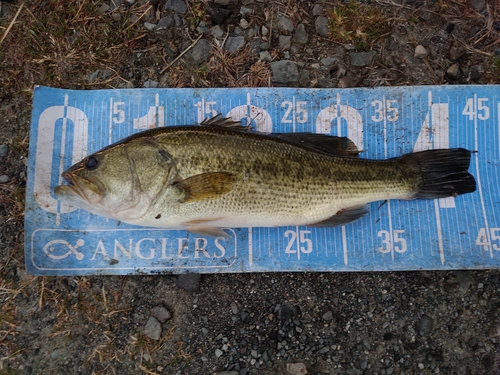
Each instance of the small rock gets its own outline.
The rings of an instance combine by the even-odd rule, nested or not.
[[[429,53],[425,47],[421,45],[417,45],[415,49],[414,56],[416,58],[422,59],[428,56]]]
[[[304,375],[308,373],[307,370],[307,369],[304,363],[299,362],[297,363],[287,363],[286,368],[288,374],[293,375]]]
[[[161,333],[161,325],[159,321],[154,317],[151,316],[148,320],[144,328],[144,334],[150,338],[156,341],[160,339]]]
[[[287,50],[290,48],[291,44],[292,37],[290,36],[283,35],[279,35],[279,39],[278,37],[279,43],[279,48],[283,50]]]
[[[262,26],[261,31],[262,36],[266,36],[269,32],[269,30],[266,26]]]
[[[167,320],[171,318],[171,314],[165,307],[161,306],[154,306],[150,311],[151,316],[152,316],[157,319],[160,323],[163,323]]]
[[[272,81],[278,83],[296,83],[299,78],[299,71],[297,66],[295,62],[287,60],[282,60],[271,63],[272,77]]]
[[[219,25],[214,25],[210,30],[210,35],[211,35],[217,39],[219,39],[219,40],[223,38],[225,34],[224,32]]]
[[[8,183],[10,180],[9,176],[5,175],[1,175],[0,178],[0,183]]]
[[[100,70],[95,70],[97,71],[92,72],[89,77],[89,83],[90,83],[94,82],[97,78],[100,72]]]
[[[268,51],[263,51],[259,53],[259,59],[263,61],[268,61],[269,63],[272,59],[272,57]]]
[[[152,31],[156,29],[156,24],[151,23],[147,22],[144,22],[144,26],[148,31]]]
[[[238,36],[234,37],[228,37],[228,38],[224,46],[224,50],[230,53],[232,53],[238,50],[244,46],[245,44],[245,40],[244,36]]]
[[[330,309],[330,311],[328,311],[322,316],[323,320],[325,320],[329,321],[333,319],[333,313]]]
[[[171,28],[175,26],[175,22],[173,17],[172,15],[168,15],[166,16],[161,18],[157,25],[157,30],[162,30]]]
[[[461,78],[461,71],[460,67],[458,63],[456,63],[452,65],[447,69],[446,74],[450,79],[457,80]]]
[[[420,320],[416,323],[416,328],[418,332],[422,335],[426,335],[431,333],[433,329],[434,322],[433,318],[430,317],[426,315],[423,315]]]
[[[476,11],[481,12],[486,8],[486,0],[470,0],[470,3],[471,5]]]
[[[143,85],[144,88],[157,88],[158,86],[158,82],[153,80],[148,79],[148,80],[145,81]]]
[[[201,275],[200,274],[192,273],[188,273],[186,274],[182,274],[175,278],[174,281],[176,286],[186,291],[191,292],[198,292],[199,290],[199,283]]]
[[[330,67],[337,61],[337,58],[333,57],[324,57],[326,58],[322,58],[320,61],[323,66]]]
[[[110,10],[110,6],[108,4],[104,4],[100,6],[97,10],[97,11],[99,14],[103,14],[109,11]]]
[[[302,87],[309,87],[309,86],[311,82],[310,75],[310,71],[308,70],[304,70],[300,72],[299,82],[299,86]]]
[[[223,23],[224,21],[227,17],[229,13],[228,9],[221,8],[219,7],[215,4],[211,2],[207,2],[206,5],[206,11],[210,16],[214,23],[219,24]]]
[[[293,42],[296,43],[303,44],[307,43],[308,39],[308,34],[306,31],[305,26],[302,22],[301,24],[299,24],[295,33],[293,37]]]
[[[166,10],[170,10],[180,14],[183,15],[187,13],[187,5],[185,1],[183,0],[168,0],[166,3],[165,8]]]
[[[221,371],[223,372],[218,372],[217,375],[239,375],[239,372],[237,371]]]
[[[472,66],[470,72],[470,80],[473,81],[477,81],[480,79],[481,75],[480,70],[478,66]]]
[[[315,4],[312,11],[312,15],[316,17],[316,16],[320,16],[323,12],[323,6],[319,4]]]
[[[223,353],[220,349],[216,349],[215,352],[216,357],[219,358]]]
[[[460,46],[454,46],[450,48],[450,50],[449,55],[451,60],[456,61],[466,54],[466,51],[464,47]]]
[[[243,6],[241,6],[240,9],[240,14],[245,17],[246,16],[248,16],[252,14],[253,13],[253,9]]]
[[[294,29],[293,23],[291,21],[288,17],[284,16],[279,16],[278,19],[278,28],[283,31],[292,32]]]
[[[193,66],[200,65],[204,63],[208,60],[211,49],[211,45],[208,39],[200,39],[193,48],[190,49],[184,56],[185,61],[189,64]]]
[[[318,16],[315,21],[315,27],[317,34],[323,37],[328,37],[329,33],[328,27],[329,25],[329,19],[323,16]]]
[[[239,25],[242,29],[246,30],[249,26],[249,22],[246,19],[242,18],[239,23]]]
[[[236,303],[234,302],[232,302],[231,305],[231,310],[233,314],[237,314],[239,310],[238,311],[238,307]]]
[[[350,61],[352,66],[366,66],[372,63],[372,62],[374,58],[377,54],[377,52],[373,51],[369,51],[365,52],[351,52],[350,55]]]

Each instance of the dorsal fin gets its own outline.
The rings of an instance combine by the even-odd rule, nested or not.
[[[309,147],[318,151],[324,152],[332,155],[350,157],[357,157],[360,153],[353,141],[346,137],[341,137],[329,135],[312,133],[277,133],[276,136],[282,139],[301,144],[302,146]]]
[[[215,116],[211,118],[206,118],[199,124],[202,126],[214,126],[225,127],[240,130],[249,130],[250,128],[246,126],[243,126],[240,121],[235,121],[231,118],[227,118],[222,116],[220,113]]]

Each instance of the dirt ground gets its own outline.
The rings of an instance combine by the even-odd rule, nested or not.
[[[308,87],[366,87],[407,85],[500,84],[500,3],[496,0],[446,0],[298,1],[220,0],[216,1],[152,0],[16,0],[0,2],[0,323],[0,374],[305,374],[500,374],[500,271],[478,271],[371,273],[294,273],[202,275],[196,292],[177,287],[174,276],[72,277],[35,277],[25,274],[23,226],[31,103],[34,85],[79,89],[167,87],[295,86]],[[155,307],[172,315],[162,323],[158,341],[144,330]],[[299,75],[289,82],[270,67],[273,62],[288,59],[297,63]],[[206,49],[196,47],[199,37]]]

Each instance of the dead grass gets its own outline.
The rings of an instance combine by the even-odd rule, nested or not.
[[[97,69],[109,69],[116,72],[125,55],[135,48],[140,39],[145,35],[139,24],[141,19],[148,14],[151,8],[149,4],[135,4],[128,8],[120,8],[113,12],[102,7],[103,3],[97,0],[70,0],[52,1],[36,0],[24,6],[22,2],[15,10],[16,2],[11,8],[3,23],[7,23],[10,14],[10,29],[3,29],[4,40],[0,46],[0,82],[5,90],[30,90],[35,83],[42,82],[47,85],[56,86],[85,86],[88,81],[88,74]],[[15,20],[13,11],[19,11]]]
[[[340,3],[336,6],[327,14],[330,21],[330,36],[333,41],[343,44],[349,43],[353,44],[358,51],[366,51],[372,49],[374,43],[390,33],[394,23],[394,20],[385,15],[381,12],[379,7],[365,4],[354,0],[352,0],[347,3]]]

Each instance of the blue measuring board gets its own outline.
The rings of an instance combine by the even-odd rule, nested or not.
[[[294,271],[372,271],[438,269],[481,269],[500,268],[500,86],[443,86],[343,89],[250,88],[230,89],[135,89],[76,91],[39,87],[35,89],[31,127],[25,222],[25,252],[28,273],[36,275],[138,274]],[[54,187],[62,183],[61,172],[86,156],[133,133],[154,127],[196,124],[219,113],[237,119],[261,132],[315,132],[349,137],[362,151],[361,158],[384,159],[419,150],[460,147],[478,151],[472,155],[470,170],[477,180],[477,192],[453,198],[430,200],[374,202],[370,214],[351,224],[333,228],[288,227],[274,228],[227,228],[228,238],[205,237],[184,231],[137,227],[94,215],[57,200],[53,194]]]

